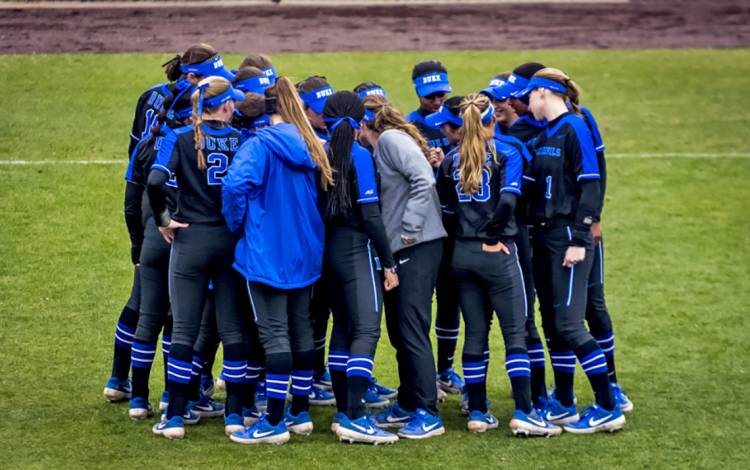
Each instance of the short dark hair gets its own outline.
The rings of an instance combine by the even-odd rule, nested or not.
[[[513,73],[522,77],[526,79],[531,79],[535,73],[542,69],[547,68],[543,64],[535,62],[530,62],[519,65],[513,71]]]
[[[248,54],[243,60],[240,65],[240,69],[248,66],[253,67],[260,69],[265,69],[273,66],[272,62],[269,56],[262,54]]]
[[[359,84],[354,87],[353,92],[357,93],[358,94],[363,91],[366,90],[377,88],[382,88],[380,85],[374,82],[370,81],[366,81]]]
[[[330,86],[330,85],[325,76],[313,75],[295,84],[297,91],[300,95],[315,90]]]
[[[461,103],[465,97],[463,96],[453,96],[445,100],[443,106],[452,114],[460,117],[461,113],[461,108],[460,110]],[[449,126],[455,131],[461,127],[457,126],[451,122],[448,122]]]
[[[261,76],[265,76],[264,72],[258,68],[253,66],[246,66],[240,68],[235,75],[233,82],[235,84],[239,82],[247,79]]]
[[[419,77],[432,72],[447,73],[447,69],[445,67],[441,62],[434,60],[428,60],[417,63],[414,67],[412,73],[412,81]]]

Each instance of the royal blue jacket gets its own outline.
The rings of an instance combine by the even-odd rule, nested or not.
[[[223,181],[223,215],[230,230],[242,233],[236,248],[234,266],[247,280],[282,289],[294,289],[311,285],[320,277],[324,243],[324,225],[318,207],[318,171],[301,136],[292,124],[283,123],[264,128],[240,147]]]

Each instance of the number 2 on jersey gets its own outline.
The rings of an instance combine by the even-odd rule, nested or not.
[[[458,200],[460,203],[469,202],[472,200],[479,202],[487,202],[490,198],[490,188],[489,190],[490,172],[485,168],[482,172],[482,181],[479,190],[471,195],[468,195],[463,192],[463,184],[459,182],[456,185],[456,191],[458,196]],[[460,173],[457,169],[453,174],[454,181],[460,181]]]
[[[228,167],[228,160],[227,156],[221,153],[211,153],[206,158],[208,168],[207,171],[207,185],[221,185]]]

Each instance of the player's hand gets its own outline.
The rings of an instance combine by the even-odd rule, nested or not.
[[[591,226],[591,231],[593,239],[594,246],[598,245],[602,238],[602,233],[601,222],[594,222]]]
[[[576,264],[582,262],[585,258],[585,247],[573,246],[569,246],[566,251],[563,263],[563,266],[567,268],[573,267]]]
[[[430,149],[430,155],[428,160],[430,164],[433,168],[438,168],[444,159],[445,157],[443,150],[439,147]]]
[[[399,280],[398,276],[396,272],[386,270],[385,272],[384,287],[385,291],[390,291],[399,286]]]
[[[170,219],[169,225],[162,227],[158,227],[159,230],[166,242],[171,244],[174,238],[175,234],[175,230],[181,228],[187,228],[190,224],[180,223]]]
[[[487,252],[496,253],[501,251],[507,255],[509,255],[510,251],[507,246],[500,242],[494,245],[490,245],[483,243],[482,246],[482,251]]]
[[[416,239],[407,235],[403,234],[401,234],[401,241],[404,246],[408,246],[413,245],[416,241]]]

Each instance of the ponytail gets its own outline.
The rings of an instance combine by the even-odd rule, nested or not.
[[[459,168],[460,182],[463,188],[462,192],[467,195],[475,194],[480,188],[482,183],[482,174],[485,167],[488,150],[492,155],[494,160],[496,159],[495,148],[490,142],[494,135],[493,121],[492,117],[483,120],[483,113],[492,112],[490,101],[485,95],[477,94],[470,94],[461,101],[461,113],[463,124],[459,131],[460,139],[458,152],[460,156]]]
[[[429,159],[430,151],[426,140],[414,125],[406,121],[402,113],[399,111],[382,96],[374,95],[366,97],[364,102],[366,109],[374,114],[372,121],[365,123],[369,128],[378,133],[391,129],[402,131],[411,137],[419,147],[426,159]]]
[[[295,126],[305,142],[312,159],[320,171],[320,183],[323,190],[327,191],[333,184],[333,172],[321,142],[314,132],[305,114],[302,102],[292,82],[287,77],[279,77],[274,85],[266,90],[267,96],[277,96],[277,110],[283,120]]]
[[[215,97],[226,91],[231,85],[229,81],[222,77],[213,76],[202,80],[198,84],[197,89],[191,94],[191,100],[193,108],[194,147],[197,153],[197,167],[201,170],[207,170],[207,165],[203,149],[203,138],[201,126],[203,122],[203,112],[217,108],[207,108],[203,106],[204,99]]]
[[[173,82],[177,81],[182,75],[181,67],[182,63],[182,56],[178,54],[177,55],[163,64],[162,65],[166,75],[168,81]]]

